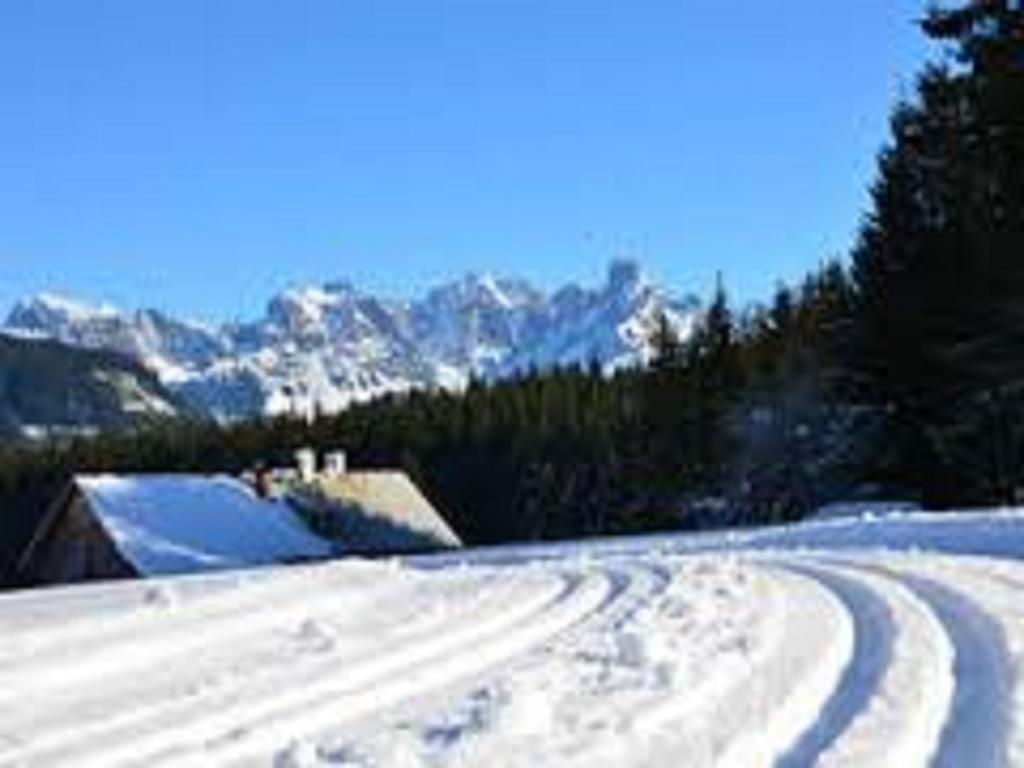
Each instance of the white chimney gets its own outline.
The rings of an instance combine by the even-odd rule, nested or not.
[[[345,451],[335,450],[324,455],[324,471],[326,475],[333,477],[339,477],[345,474],[347,470],[347,461]]]
[[[295,452],[295,460],[300,481],[310,483],[314,478],[316,474],[316,454],[314,450],[310,448],[303,448]]]

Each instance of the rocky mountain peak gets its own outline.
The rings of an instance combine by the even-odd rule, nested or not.
[[[595,289],[570,284],[549,295],[522,280],[472,272],[409,300],[395,301],[365,293],[344,280],[283,291],[269,301],[264,315],[256,320],[213,328],[150,310],[125,313],[108,306],[97,307],[63,297],[41,296],[16,304],[3,327],[8,332],[43,336],[81,347],[113,350],[130,356],[153,370],[164,383],[196,407],[224,420],[303,407],[331,411],[376,395],[422,387],[460,388],[472,376],[499,378],[527,369],[597,362],[608,370],[648,360],[650,332],[662,312],[685,334],[698,310],[694,299],[676,299],[650,282],[635,261],[622,259],[610,264],[606,284]],[[297,392],[309,401],[297,406]]]

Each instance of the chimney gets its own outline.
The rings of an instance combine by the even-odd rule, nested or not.
[[[273,495],[274,488],[272,474],[268,466],[262,465],[256,468],[254,476],[254,489],[258,497],[262,499],[270,499]]]
[[[303,448],[295,452],[295,458],[299,480],[306,483],[312,482],[316,474],[316,452],[311,448]]]
[[[347,470],[347,460],[345,452],[340,450],[335,450],[324,455],[324,473],[331,477],[339,477],[344,475]]]

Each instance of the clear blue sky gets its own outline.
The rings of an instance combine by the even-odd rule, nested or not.
[[[846,250],[861,213],[892,100],[907,90],[928,51],[913,22],[924,6],[919,0],[732,2],[722,0],[27,0],[0,1],[0,313],[19,295],[47,289],[133,306],[155,306],[207,318],[252,316],[279,287],[346,277],[375,290],[401,295],[470,269],[523,275],[549,288],[565,280],[598,281],[613,254],[632,254],[678,292],[706,291],[718,269],[741,300],[766,296],[778,278],[794,278],[826,255]]]

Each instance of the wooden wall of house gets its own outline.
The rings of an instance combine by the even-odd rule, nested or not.
[[[28,578],[35,583],[47,584],[70,583],[93,580],[123,578],[137,576],[136,572],[119,553],[105,530],[93,515],[85,498],[76,493],[71,499],[67,508],[39,548],[28,566]]]

